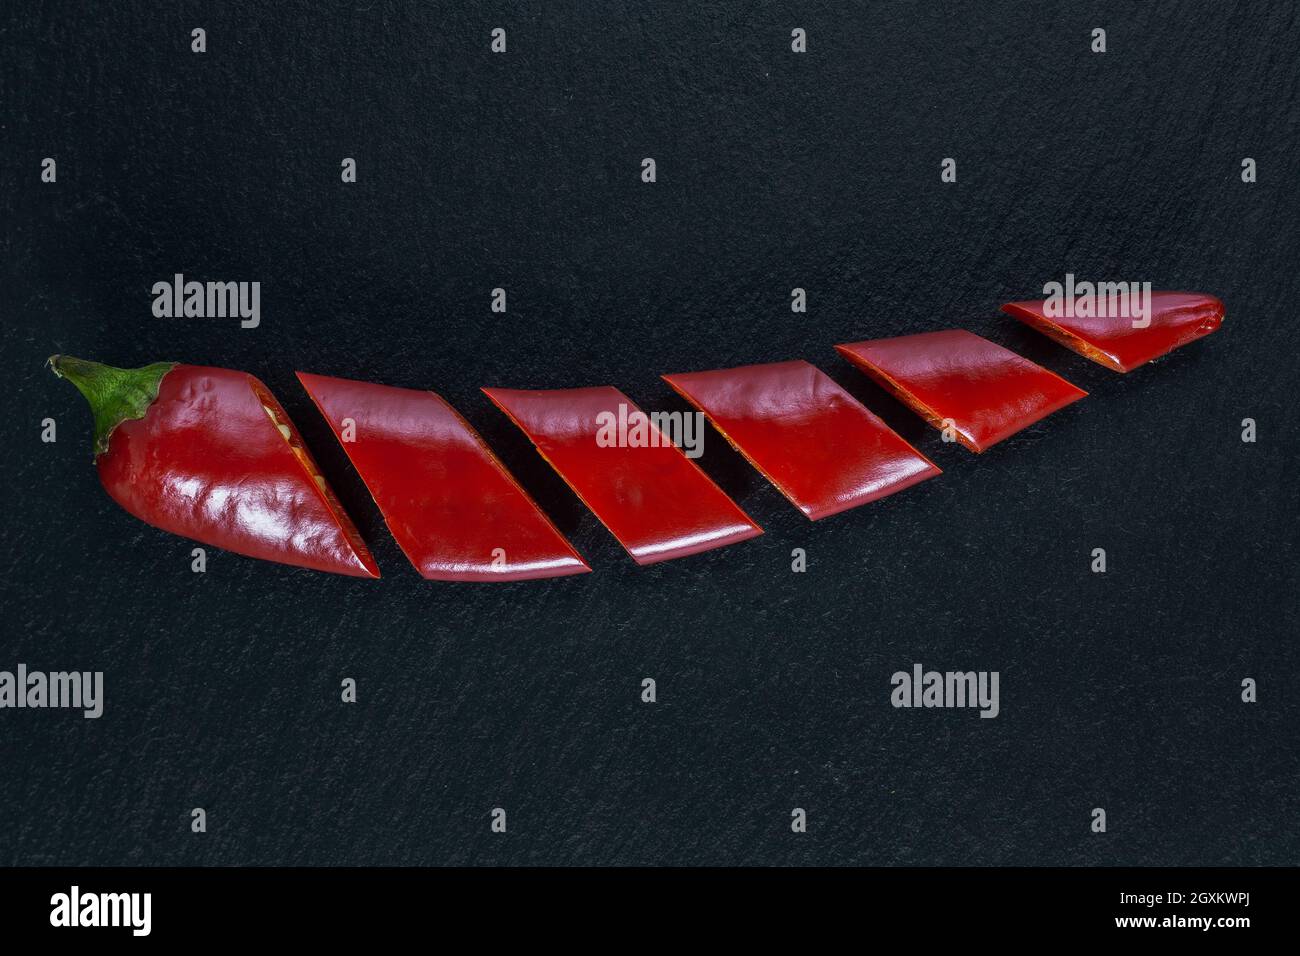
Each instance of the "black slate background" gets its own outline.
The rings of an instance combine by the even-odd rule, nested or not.
[[[1293,3],[721,3],[693,11],[639,3],[17,3],[5,4],[0,111],[5,396],[2,668],[105,670],[107,712],[96,722],[63,711],[0,711],[0,864],[1297,864],[1297,557],[1296,335],[1300,12]],[[704,464],[768,532],[754,542],[651,568],[637,568],[476,389],[617,384],[646,407],[678,407],[658,373],[795,358],[820,364],[935,459],[946,474],[890,499],[813,525],[711,434]],[[190,573],[189,543],[135,522],[103,494],[90,463],[90,420],[80,396],[41,367],[53,351],[130,365],[164,358],[245,369],[265,379],[294,416],[374,548],[385,578],[367,584],[212,552],[206,575]],[[597,570],[584,578],[494,586],[424,583],[404,561],[345,459],[293,377],[294,368],[441,391],[480,429]],[[1065,375],[1092,396],[978,458],[933,433],[836,358],[832,343],[956,325],[993,338]],[[1221,333],[1126,377],[1109,373],[998,316],[999,305],[1066,273],[1217,293],[1229,306]],[[889,676],[912,665],[1001,671],[1002,715],[891,709]],[[170,275],[263,282],[263,325],[152,318],[149,288]],[[487,52],[493,26],[508,29],[508,55]],[[509,833],[489,833],[491,807],[508,808]],[[791,27],[809,30],[809,53],[789,53]],[[1108,549],[1110,573],[1089,573],[1091,548]],[[638,702],[642,677],[658,679],[659,704]],[[809,314],[790,314],[793,286],[809,290]],[[809,810],[809,833],[789,832],[791,807]],[[939,183],[940,159],[958,159],[958,184]],[[1107,28],[1109,53],[1088,52],[1092,27]],[[39,183],[42,157],[58,159],[58,184]],[[345,676],[359,680],[360,703],[338,702]],[[1107,808],[1109,833],[1089,833],[1092,807]],[[508,288],[509,313],[488,311],[493,287]],[[657,159],[659,183],[639,182],[641,157]],[[339,182],[342,157],[358,159],[359,182]],[[1242,157],[1259,161],[1259,183],[1240,182]],[[194,806],[207,808],[209,833],[189,832]],[[1257,705],[1238,699],[1245,676],[1260,682]],[[1243,417],[1259,421],[1258,444],[1239,441]],[[39,442],[43,417],[58,419],[58,443]],[[208,30],[208,53],[188,51],[194,26]],[[790,573],[793,547],[808,549],[808,573]]]

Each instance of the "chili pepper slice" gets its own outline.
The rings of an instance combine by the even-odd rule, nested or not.
[[[950,422],[958,441],[978,453],[1088,394],[1044,368],[988,340],[964,330],[947,330],[834,346],[838,351],[934,426],[942,429]]]
[[[240,554],[286,564],[359,577],[379,578],[379,571],[368,549],[317,467],[286,412],[263,383],[245,372],[164,362],[129,371],[66,356],[53,356],[49,363],[57,375],[71,381],[90,403],[95,423],[95,462],[103,488],[130,514],[160,529]]]
[[[707,416],[730,443],[810,519],[819,519],[882,498],[941,473],[939,469],[818,368],[804,361],[798,360],[721,370],[663,375],[664,381]]]
[[[754,537],[763,532],[713,481],[664,436],[654,422],[624,395],[612,386],[554,390],[483,389],[486,395],[529,437],[539,452],[641,566],[689,555]]]
[[[1117,315],[1099,316],[1048,316],[1047,300],[1020,301],[1003,304],[1003,311],[1077,353],[1114,371],[1126,372],[1213,332],[1221,326],[1225,311],[1223,303],[1214,296],[1198,293],[1166,291],[1150,293],[1150,313],[1140,317],[1135,328],[1130,299],[1123,299],[1114,311]]]
[[[586,573],[591,570],[468,423],[445,400],[433,392],[394,387],[298,372],[299,380],[330,425],[375,500],[401,549],[425,579],[450,581],[515,581]]]

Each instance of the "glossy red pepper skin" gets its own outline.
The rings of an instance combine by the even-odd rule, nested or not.
[[[447,402],[433,392],[386,386],[297,372],[298,378],[330,425],[375,500],[401,549],[424,578],[445,581],[516,581],[586,573],[591,570],[465,420]]]
[[[838,351],[938,429],[951,420],[958,440],[977,454],[1088,394],[1046,369],[986,339],[964,330],[948,330],[834,346]]]
[[[807,362],[799,360],[721,370],[665,375],[661,378],[710,419],[721,434],[810,519],[819,519],[874,501],[941,473],[939,469],[824,373]]]
[[[125,510],[155,527],[243,555],[323,571],[368,578],[379,578],[378,568],[357,531],[324,480],[288,416],[263,383],[245,372],[178,364],[161,379],[156,399],[142,418],[120,422],[112,432],[107,451],[97,456],[96,464],[103,487]],[[286,439],[267,409],[290,434]]]
[[[523,390],[484,388],[485,394],[527,435],[547,461],[641,566],[712,549],[757,536],[762,531],[679,449],[667,443],[646,447],[602,447],[597,441],[602,413],[618,417],[620,403],[626,416],[641,412],[628,398],[612,386],[557,390]]]
[[[1224,315],[1224,304],[1218,299],[1207,294],[1165,291],[1151,293],[1151,314],[1140,321],[1150,321],[1145,328],[1134,327],[1131,315],[1123,309],[1119,315],[1102,317],[1047,316],[1047,300],[1020,301],[1003,304],[1002,311],[1047,335],[1066,347],[1112,370],[1124,373],[1215,331],[1221,326]]]

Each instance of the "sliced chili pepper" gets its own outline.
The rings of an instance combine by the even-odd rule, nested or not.
[[[805,361],[799,360],[721,370],[663,375],[665,382],[708,416],[723,436],[809,518],[815,520],[882,498],[940,473],[939,469],[824,373]]]
[[[1218,299],[1207,294],[1180,292],[1153,292],[1150,297],[1150,312],[1138,319],[1139,325],[1135,326],[1131,300],[1121,300],[1118,308],[1105,310],[1119,314],[1104,316],[1048,316],[1047,300],[1011,302],[1002,306],[1002,311],[1047,335],[1066,347],[1114,371],[1126,372],[1218,330],[1224,316],[1224,304]]]
[[[95,423],[95,462],[103,488],[130,514],[163,530],[244,555],[312,569],[362,577],[379,578],[379,570],[361,538],[315,464],[287,414],[261,381],[243,372],[162,362],[129,371],[60,355],[49,361],[56,374],[71,381],[90,403]]]
[[[403,552],[425,579],[452,581],[512,581],[589,573],[590,569],[468,423],[444,399],[430,391],[399,388],[297,372],[298,378],[330,425],[375,500]]]
[[[527,435],[547,461],[641,566],[700,552],[760,535],[762,531],[622,393],[611,386],[539,391],[486,388],[482,390]]]
[[[964,330],[948,330],[834,346],[838,351],[938,429],[951,423],[957,438],[972,451],[980,452],[1086,395],[1086,393],[1046,369],[986,339]]]

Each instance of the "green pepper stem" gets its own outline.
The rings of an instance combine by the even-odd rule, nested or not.
[[[163,377],[177,365],[173,362],[160,362],[133,369],[121,369],[95,362],[62,355],[53,355],[46,362],[58,377],[67,379],[77,388],[90,404],[94,421],[94,455],[106,453],[113,430],[124,421],[142,418],[156,398]]]

